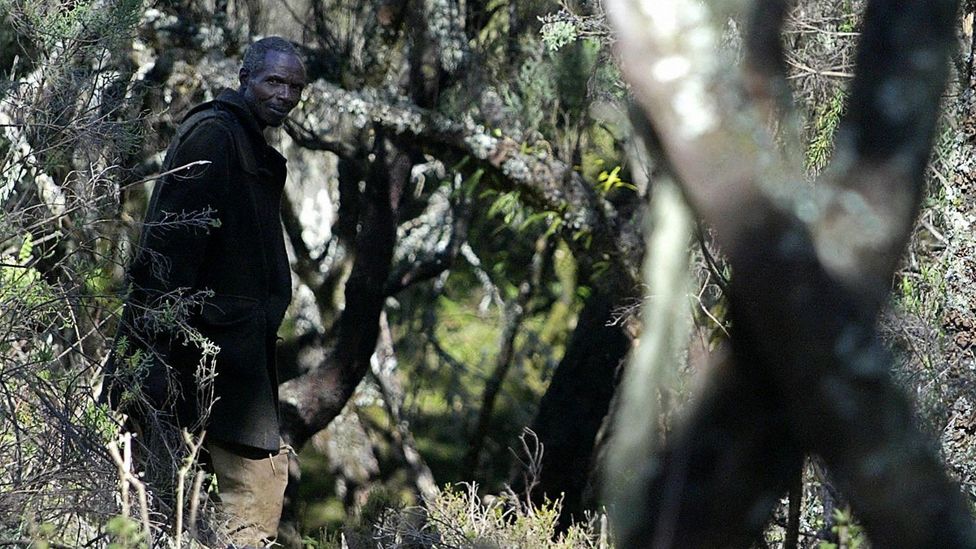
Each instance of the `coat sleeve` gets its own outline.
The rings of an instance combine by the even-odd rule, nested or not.
[[[174,296],[181,290],[198,290],[197,283],[200,268],[206,256],[208,245],[213,233],[219,229],[219,220],[232,180],[235,146],[230,130],[218,120],[209,120],[200,123],[182,138],[165,165],[169,170],[199,161],[206,161],[210,164],[195,166],[163,178],[155,186],[145,220],[141,241],[129,274],[129,282],[131,287],[130,304],[143,309],[151,308]]]

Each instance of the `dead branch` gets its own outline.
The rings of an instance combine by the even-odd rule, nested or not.
[[[417,449],[415,441],[407,423],[401,412],[403,397],[402,390],[398,387],[394,371],[397,365],[393,343],[393,338],[385,313],[381,313],[380,321],[381,327],[375,362],[374,361],[372,371],[381,391],[385,407],[391,418],[393,439],[408,466],[415,488],[425,501],[432,501],[439,493],[436,481],[429,467]]]
[[[469,449],[465,456],[465,467],[471,477],[476,476],[480,463],[482,449],[487,436],[496,401],[506,376],[515,358],[515,340],[524,319],[528,302],[538,287],[548,256],[552,251],[552,244],[547,235],[537,240],[529,271],[520,285],[517,297],[504,307],[504,323],[499,339],[499,349],[491,375],[486,381],[481,400],[481,407],[469,443]]]

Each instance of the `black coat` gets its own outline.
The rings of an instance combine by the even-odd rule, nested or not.
[[[206,425],[208,438],[274,451],[280,447],[275,349],[277,332],[291,297],[290,272],[280,224],[279,207],[286,175],[285,159],[267,143],[241,95],[227,89],[213,101],[198,106],[188,113],[166,155],[164,172],[203,159],[211,164],[165,177],[156,183],[147,212],[140,246],[127,275],[130,290],[119,334],[126,336],[125,356],[138,349],[151,359],[141,382],[145,393],[157,405],[174,412],[181,426],[192,426],[199,417],[196,374],[201,358],[200,347],[175,334],[179,332],[151,320],[142,312],[173,301],[174,291],[186,296],[200,291],[213,292],[200,306],[190,307],[185,323],[221,348],[216,355],[215,401]],[[121,392],[135,378],[122,374],[122,363],[131,368],[134,361],[120,361],[119,337],[108,367],[108,398],[118,403]],[[208,225],[186,221],[209,210],[216,221]]]

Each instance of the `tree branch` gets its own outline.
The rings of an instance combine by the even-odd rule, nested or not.
[[[425,461],[418,451],[412,433],[402,415],[403,394],[397,383],[394,371],[397,365],[392,334],[384,312],[380,318],[381,331],[376,356],[372,371],[382,394],[384,403],[392,423],[390,431],[393,439],[409,468],[411,479],[418,493],[425,500],[433,500],[439,493],[433,474]]]
[[[581,261],[602,261],[605,256],[627,279],[625,285],[636,286],[639,259],[642,253],[641,241],[636,227],[618,218],[610,205],[596,194],[591,185],[569,165],[540,149],[530,153],[523,152],[519,143],[507,138],[497,138],[471,120],[455,121],[433,111],[420,108],[406,98],[390,96],[373,88],[352,92],[321,80],[312,84],[308,99],[294,116],[296,124],[302,132],[324,143],[334,142],[337,138],[335,132],[350,125],[361,128],[372,122],[395,134],[417,138],[420,145],[442,153],[446,152],[471,156],[492,170],[510,187],[520,190],[526,203],[538,209],[556,212],[561,218],[561,233]]]
[[[875,310],[886,300],[891,273],[901,255],[920,203],[924,187],[924,175],[938,118],[941,97],[948,75],[948,55],[953,46],[953,24],[958,2],[951,0],[924,2],[876,0],[868,3],[848,108],[837,133],[836,151],[827,171],[826,183],[833,188],[812,227],[819,255],[830,272],[870,300]]]
[[[391,274],[385,286],[386,295],[392,296],[409,286],[433,278],[450,269],[466,242],[471,218],[470,199],[460,192],[460,199],[452,199],[451,194],[457,191],[457,185],[445,184],[433,194],[425,211],[407,227],[401,226],[397,254],[402,259]],[[436,234],[435,227],[447,225],[440,235]]]
[[[491,376],[486,381],[481,400],[481,407],[469,443],[469,449],[465,456],[465,469],[471,477],[476,477],[479,468],[482,449],[487,436],[496,401],[506,376],[515,357],[515,340],[524,319],[528,303],[540,283],[547,257],[553,251],[549,237],[544,235],[536,243],[529,271],[519,286],[519,293],[512,302],[508,303],[504,309],[504,322],[502,331],[499,337],[499,349]]]
[[[283,436],[288,443],[299,448],[316,432],[326,427],[342,408],[368,370],[379,332],[379,317],[385,298],[384,287],[389,274],[396,233],[396,219],[402,190],[409,180],[411,163],[408,157],[399,147],[380,133],[374,150],[375,160],[367,177],[367,199],[362,219],[362,228],[356,238],[356,255],[351,273],[345,287],[346,305],[339,319],[335,352],[319,367],[279,386]]]

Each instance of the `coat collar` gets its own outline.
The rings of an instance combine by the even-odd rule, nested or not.
[[[268,143],[261,128],[242,95],[238,91],[228,88],[223,88],[215,99],[197,106],[186,115],[185,119],[202,110],[215,107],[221,108],[233,113],[257,145],[267,152],[265,157],[279,165],[283,171],[286,160],[283,155]]]
[[[218,95],[213,102],[226,108],[237,116],[248,130],[260,137],[260,142],[267,144],[261,128],[242,95],[236,90],[225,88]]]

